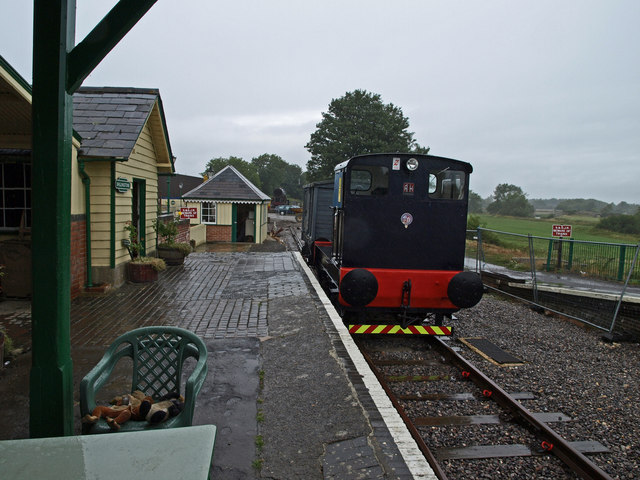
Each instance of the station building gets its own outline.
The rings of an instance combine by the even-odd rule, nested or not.
[[[125,281],[125,267],[130,258],[123,240],[129,237],[124,228],[130,222],[137,227],[144,254],[148,255],[155,250],[155,233],[151,224],[158,214],[158,180],[164,175],[174,175],[175,169],[161,97],[158,89],[99,87],[85,87],[73,95],[74,127],[71,170],[71,298],[75,297],[87,287],[107,284],[117,287]],[[31,285],[31,156],[32,142],[31,87],[0,55],[0,264],[4,264],[3,291],[8,296],[29,296]]]

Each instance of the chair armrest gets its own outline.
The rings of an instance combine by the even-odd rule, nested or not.
[[[123,347],[121,343],[120,345],[113,345],[107,350],[102,358],[82,380],[79,388],[81,417],[92,412],[96,406],[95,395],[104,385],[108,380],[116,365],[123,357],[127,356],[132,357],[133,350],[131,345]]]
[[[206,347],[203,344],[202,347],[198,349],[197,362],[195,367],[185,384],[185,407],[182,413],[187,415],[191,422],[195,409],[196,398],[202,388],[208,372]]]

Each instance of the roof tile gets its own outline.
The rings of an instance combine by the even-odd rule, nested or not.
[[[159,97],[159,91],[152,89],[145,89],[106,87],[100,88],[82,87],[73,95],[74,111],[74,117],[73,128],[82,136],[81,154],[90,157],[104,157],[127,158],[131,153],[140,134],[144,124]]]

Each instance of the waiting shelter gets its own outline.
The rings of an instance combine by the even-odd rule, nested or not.
[[[234,167],[229,165],[211,177],[205,182],[183,195],[186,207],[182,209],[183,215],[191,219],[191,225],[192,237],[200,233],[205,236],[206,242],[242,242],[261,243],[266,239],[268,222],[267,211],[270,197],[261,191]]]

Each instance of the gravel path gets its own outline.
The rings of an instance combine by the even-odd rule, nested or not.
[[[508,352],[525,361],[525,365],[510,367],[497,367],[461,344],[463,355],[468,358],[507,391],[533,391],[537,399],[523,402],[531,412],[561,412],[571,417],[574,421],[553,424],[553,428],[568,441],[597,440],[611,450],[608,454],[588,455],[591,460],[613,478],[620,479],[640,478],[640,406],[638,399],[640,392],[639,360],[640,346],[636,343],[608,343],[601,340],[602,331],[586,328],[565,319],[537,313],[525,305],[487,295],[476,307],[458,312],[452,323],[457,337],[484,337]],[[517,460],[496,466],[495,478],[524,478],[541,479],[573,478],[546,464],[543,456],[534,472],[517,471]]]

